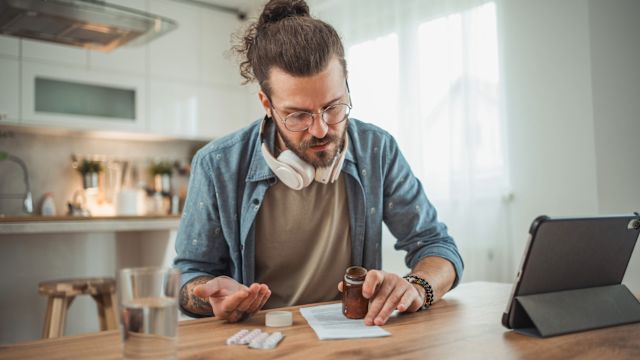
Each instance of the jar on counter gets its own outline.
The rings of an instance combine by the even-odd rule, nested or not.
[[[369,300],[364,297],[362,293],[362,287],[368,270],[359,266],[353,266],[346,269],[343,284],[342,310],[344,315],[348,318],[353,319],[361,319],[365,317],[367,313]]]

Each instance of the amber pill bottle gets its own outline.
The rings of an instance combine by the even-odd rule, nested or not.
[[[368,310],[368,304],[369,300],[363,297],[362,291],[362,287],[368,270],[359,266],[353,266],[346,269],[343,284],[343,290],[342,307],[343,313],[347,318],[354,319],[360,319],[364,318]]]

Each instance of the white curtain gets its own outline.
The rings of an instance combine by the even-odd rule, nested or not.
[[[453,0],[431,1],[409,0],[309,0],[312,13],[336,27],[344,41],[347,58],[354,117],[379,125],[393,134],[416,175],[421,181],[430,199],[438,209],[440,219],[447,224],[459,247],[465,263],[464,280],[512,281],[514,267],[508,235],[508,219],[509,186],[502,110],[495,2],[483,0]],[[407,271],[401,254],[393,249],[394,238],[387,231],[384,238],[383,266],[385,270],[403,273]]]

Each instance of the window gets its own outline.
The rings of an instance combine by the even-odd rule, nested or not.
[[[427,173],[425,178],[439,197],[451,198],[458,181],[468,181],[472,176],[476,185],[485,190],[499,183],[494,180],[504,175],[503,165],[499,95],[498,62],[495,7],[492,2],[470,10],[425,22],[418,26],[420,114],[424,139],[423,166]],[[503,189],[492,189],[499,192]]]
[[[399,82],[398,69],[398,36],[394,33],[354,45],[348,49],[347,59],[353,108],[351,116],[365,121],[374,123],[393,134],[397,134],[398,120],[398,102],[399,98],[398,91]]]

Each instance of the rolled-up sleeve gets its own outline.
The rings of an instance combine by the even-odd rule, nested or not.
[[[429,256],[437,256],[450,261],[456,271],[456,278],[452,288],[458,284],[462,276],[464,268],[463,262],[454,240],[448,233],[446,225],[438,221],[437,212],[428,199],[420,182],[413,174],[406,160],[400,151],[395,141],[391,137],[387,144],[385,153],[387,166],[384,179],[384,221],[397,241],[394,246],[396,250],[403,250],[407,252],[404,263],[411,269],[422,259]]]
[[[188,188],[188,192],[176,240],[176,249],[177,255],[174,261],[174,266],[180,269],[182,274],[181,286],[199,276],[211,276],[228,275],[229,263],[229,249],[223,233],[221,225],[214,179],[215,175],[207,154],[201,151],[197,153],[192,162],[192,170]]]

